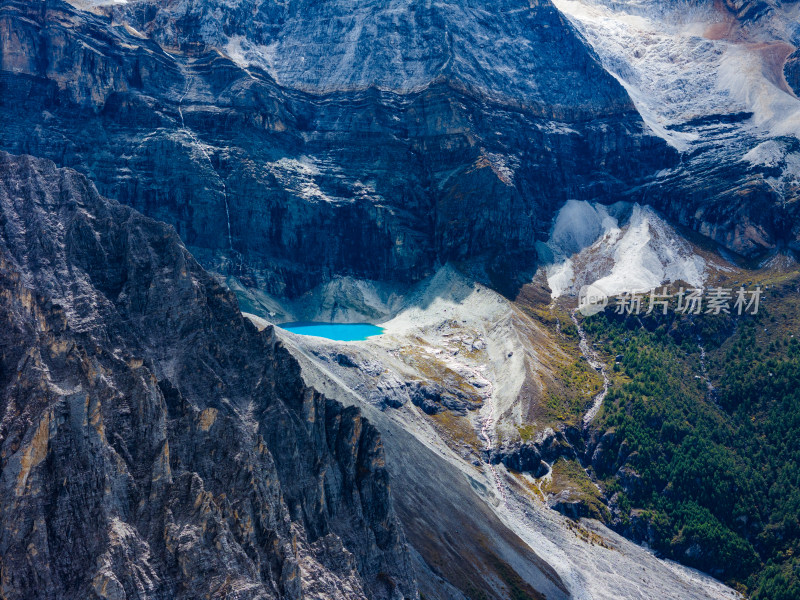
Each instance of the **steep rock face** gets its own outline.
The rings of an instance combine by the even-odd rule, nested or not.
[[[5,598],[195,598],[217,596],[244,598],[402,598],[418,596],[404,538],[391,504],[380,437],[355,408],[345,408],[303,385],[298,366],[269,330],[260,333],[239,314],[235,299],[195,263],[171,228],[99,196],[84,177],[46,161],[1,154],[0,165],[0,416],[0,594]]]
[[[544,236],[552,212],[568,198],[610,199],[674,161],[674,154],[661,139],[648,135],[623,88],[605,72],[572,28],[548,2],[507,1],[489,11],[473,3],[366,5],[355,11],[344,3],[134,2],[122,7],[85,11],[55,0],[32,5],[20,0],[4,0],[0,6],[0,120],[0,148],[47,157],[90,175],[101,192],[173,225],[203,263],[232,272],[270,292],[292,296],[339,275],[398,281],[416,281],[447,260],[482,260],[499,274],[523,271],[536,262],[535,240]]]
[[[748,19],[756,19],[770,9],[770,3],[763,0],[725,0],[725,6],[739,19],[747,20]]]
[[[788,57],[784,66],[783,73],[788,85],[790,86],[795,95],[800,95],[800,51],[795,51]]]
[[[754,256],[782,248],[800,249],[800,207],[797,175],[800,165],[797,143],[800,136],[800,101],[792,89],[794,79],[792,53],[800,44],[796,2],[733,0],[723,3],[701,0],[678,4],[652,0],[554,0],[559,9],[579,28],[605,65],[625,86],[648,125],[680,152],[680,163],[659,173],[648,185],[629,189],[630,199],[656,207],[673,221],[691,228],[741,255]]]
[[[221,0],[185,1],[137,0],[114,10],[114,14],[155,39],[161,46],[193,54],[217,47],[240,64],[263,67],[282,87],[322,94],[376,88],[401,94],[423,89],[438,79],[447,79],[483,97],[530,108],[548,117],[570,121],[589,119],[599,114],[618,115],[630,110],[630,100],[587,52],[584,44],[549,1],[501,0],[490,7],[476,0],[437,3],[396,0],[388,3],[375,0],[359,3],[357,8],[345,0],[322,3],[301,0],[282,4],[257,0]]]

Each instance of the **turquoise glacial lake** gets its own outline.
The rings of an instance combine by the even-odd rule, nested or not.
[[[316,336],[339,341],[353,341],[364,340],[370,337],[382,334],[384,329],[376,325],[368,324],[328,323],[320,322],[291,322],[279,325],[279,327],[291,332],[302,335]]]

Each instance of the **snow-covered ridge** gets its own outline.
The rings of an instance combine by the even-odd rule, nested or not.
[[[547,278],[553,297],[577,294],[581,286],[590,284],[610,296],[631,291],[646,291],[657,287],[667,281],[684,281],[694,286],[702,286],[706,276],[706,265],[704,260],[693,252],[689,244],[651,208],[622,202],[609,206],[571,200],[561,209],[555,219],[550,239],[539,251],[550,263],[546,268]]]
[[[574,23],[594,48],[605,67],[624,85],[646,122],[654,132],[679,150],[685,150],[710,133],[692,125],[692,120],[713,115],[732,115],[738,113],[752,113],[752,117],[741,122],[740,129],[757,140],[777,136],[800,136],[800,101],[787,85],[783,75],[783,65],[796,44],[797,7],[776,7],[767,18],[745,25],[738,22],[727,10],[713,3],[682,2],[666,3],[654,0],[554,0],[555,5]],[[740,159],[754,144],[741,150]]]
[[[128,0],[66,0],[72,5],[83,10],[90,10],[93,8],[122,5],[127,4]]]

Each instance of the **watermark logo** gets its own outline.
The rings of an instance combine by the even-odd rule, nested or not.
[[[585,285],[580,288],[579,295],[579,301],[578,310],[585,316],[591,316],[605,310],[609,302],[609,296],[600,288],[594,285]]]
[[[675,294],[665,286],[660,291],[655,289],[645,292],[626,292],[615,295],[614,314],[631,314],[635,315],[657,313],[666,314],[671,309],[678,313],[690,315],[709,314],[717,315],[722,314],[757,314],[763,293],[758,285],[754,290],[746,290],[743,286],[738,289],[720,287],[679,289]],[[590,316],[603,311],[609,305],[609,295],[594,284],[580,288],[578,310],[585,316]]]

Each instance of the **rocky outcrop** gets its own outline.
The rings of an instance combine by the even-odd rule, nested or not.
[[[794,93],[795,95],[800,96],[800,51],[796,50],[788,57],[784,65],[783,73],[787,83]]]
[[[498,285],[524,275],[536,262],[535,242],[545,236],[551,215],[567,198],[613,199],[676,159],[661,139],[648,135],[624,89],[605,71],[568,22],[547,2],[504,1],[488,10],[481,3],[367,3],[354,12],[350,3],[170,2],[135,1],[116,8],[79,9],[58,0],[33,4],[20,0],[0,2],[0,148],[47,157],[89,175],[102,193],[173,225],[201,262],[275,295],[294,296],[338,276],[405,282],[419,280],[447,261],[480,261]]]
[[[543,461],[541,453],[539,449],[536,445],[528,444],[520,444],[514,447],[496,450],[491,454],[490,461],[494,464],[502,463],[511,471],[528,473],[537,478],[544,476],[549,472],[549,468]]]
[[[408,552],[391,500],[381,441],[374,427],[353,407],[346,408],[303,385],[298,364],[276,339],[271,328],[260,332],[241,316],[234,297],[196,264],[172,228],[100,196],[83,176],[41,160],[0,154],[0,445],[0,596],[11,599],[239,597],[243,598],[416,598],[417,592]]]
[[[536,436],[535,440],[528,442],[519,441],[504,445],[492,451],[489,459],[492,464],[497,464],[501,463],[509,469],[514,471],[528,473],[537,478],[544,476],[549,472],[550,466],[560,458],[572,460],[582,457],[584,444],[581,433],[576,427],[562,427],[557,431],[547,428]]]
[[[771,9],[770,2],[763,0],[725,0],[725,5],[728,10],[735,15],[738,19],[742,20],[757,19]]]

